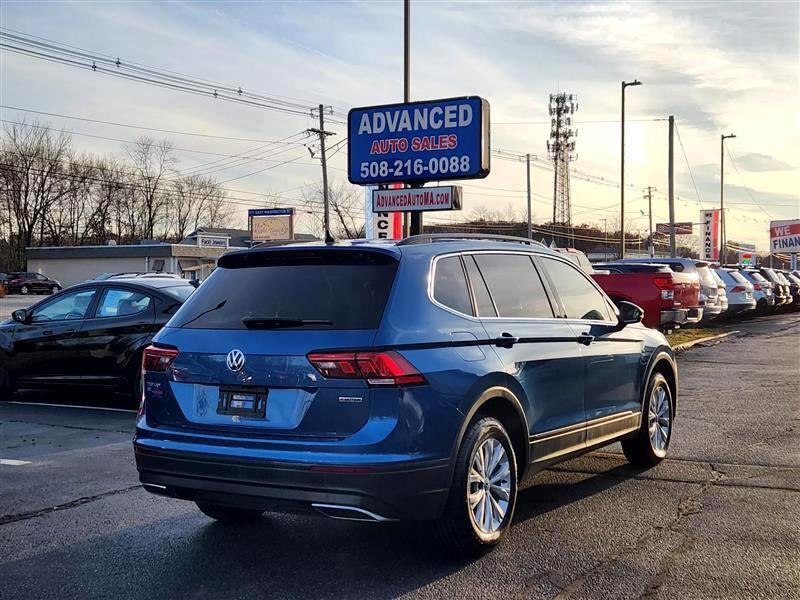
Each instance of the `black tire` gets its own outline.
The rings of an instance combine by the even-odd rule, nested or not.
[[[264,512],[256,509],[250,509],[220,505],[202,501],[197,501],[196,504],[205,515],[222,523],[238,524],[252,522],[258,520]]]
[[[61,287],[57,285],[55,285],[50,288],[50,294],[54,294],[59,292],[61,289]]]
[[[0,400],[11,400],[12,397],[15,391],[10,379],[10,375],[5,368],[0,368]]]
[[[674,407],[674,400],[669,386],[665,377],[657,372],[652,374],[649,381],[642,411],[642,422],[636,437],[622,440],[621,445],[626,458],[631,464],[641,467],[650,467],[654,466],[664,459],[668,450],[673,429]],[[660,403],[658,399],[663,397],[666,401],[666,413],[659,410]],[[663,418],[668,419],[666,435],[663,435]],[[653,434],[659,436],[655,441],[651,435],[651,425],[659,429],[658,433],[653,429]],[[652,412],[651,408],[655,409],[657,423],[651,423]],[[662,446],[657,440],[663,440]]]
[[[517,469],[516,460],[510,438],[500,422],[492,417],[482,417],[471,423],[465,434],[458,452],[452,484],[446,506],[440,519],[434,522],[433,530],[438,542],[449,553],[459,557],[479,557],[490,551],[504,539],[510,529],[517,497]],[[481,485],[469,481],[469,475],[478,452],[489,439],[500,444],[505,452],[509,470],[507,478],[497,482],[509,485],[507,506],[498,527],[490,532],[483,531],[477,523],[470,505],[470,490],[475,489],[472,495],[483,493],[486,497],[487,484]],[[493,501],[488,497],[487,502]]]
[[[20,293],[23,295],[25,295],[29,294],[30,290],[28,286],[26,285],[22,285],[20,288]]]

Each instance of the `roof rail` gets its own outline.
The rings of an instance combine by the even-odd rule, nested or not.
[[[422,234],[410,236],[399,241],[396,245],[401,246],[431,243],[436,242],[459,241],[457,240],[469,239],[512,242],[546,247],[546,245],[536,240],[521,237],[495,234],[465,233],[435,233],[431,234]]]

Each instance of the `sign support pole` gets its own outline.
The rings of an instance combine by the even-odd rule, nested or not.
[[[411,40],[411,4],[410,0],[404,0],[404,103],[410,102],[411,72],[411,50],[410,46]],[[418,235],[423,233],[423,212],[413,212],[404,214],[408,226],[403,228],[408,232],[408,235]]]
[[[531,188],[530,154],[528,153],[526,157],[527,185],[527,237],[532,240],[532,211]]]

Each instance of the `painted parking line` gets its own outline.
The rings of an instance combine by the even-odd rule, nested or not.
[[[0,465],[15,466],[21,466],[31,464],[31,461],[18,460],[14,459],[0,459]]]

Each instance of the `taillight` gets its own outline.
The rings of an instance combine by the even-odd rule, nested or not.
[[[170,366],[179,353],[178,349],[168,348],[163,348],[150,345],[144,351],[142,361],[142,372],[165,372]]]
[[[761,285],[758,283],[754,283],[753,285],[753,289],[756,291],[761,291]]]
[[[732,294],[733,293],[737,293],[746,291],[746,288],[743,286],[736,286],[731,289]]]
[[[660,296],[662,300],[674,300],[674,280],[670,277],[655,277],[653,281],[656,286],[660,289]]]
[[[389,351],[387,352],[358,352],[312,353],[308,355],[308,360],[325,378],[365,379],[368,384],[376,386],[399,386],[423,384],[425,380],[422,374],[397,352]]]

